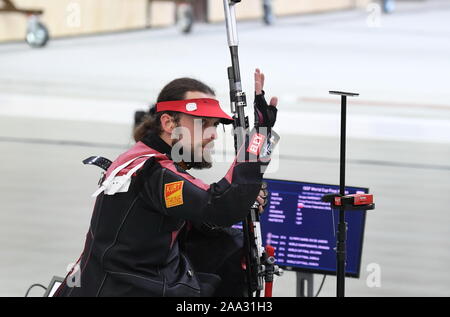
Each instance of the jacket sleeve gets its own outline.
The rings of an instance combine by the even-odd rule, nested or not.
[[[156,168],[146,181],[141,194],[144,200],[157,210],[165,215],[195,222],[206,222],[221,226],[228,226],[243,220],[254,203],[261,187],[264,169],[270,160],[267,155],[263,160],[262,156],[246,152],[245,155],[238,155],[226,175],[218,182],[208,185],[186,173],[177,169],[172,160],[160,162],[161,168]],[[245,145],[239,151],[254,152],[249,145],[256,131],[248,137]],[[240,156],[245,159],[238,160]]]

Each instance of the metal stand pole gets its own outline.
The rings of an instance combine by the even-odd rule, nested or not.
[[[297,297],[314,297],[313,289],[314,287],[314,275],[310,273],[296,272],[297,283],[296,294]]]
[[[345,221],[345,208],[343,203],[339,210],[339,219],[337,237],[336,255],[337,263],[337,297],[345,297],[345,277],[346,255],[346,247],[347,225]],[[357,96],[360,94],[344,92],[331,91],[328,93],[342,96],[341,97],[341,126],[340,149],[340,195],[345,197],[345,171],[346,149],[346,124],[347,96]]]

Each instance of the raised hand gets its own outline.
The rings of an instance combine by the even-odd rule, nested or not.
[[[265,80],[265,75],[257,68],[254,73],[255,85],[255,98],[254,102],[255,122],[255,127],[268,127],[270,128],[274,126],[276,120],[278,99],[277,97],[272,97],[268,105],[265,99],[265,93],[263,89]]]

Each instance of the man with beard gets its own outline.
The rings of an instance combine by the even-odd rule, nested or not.
[[[265,101],[263,89],[264,75],[257,69],[255,75],[255,94],[256,130],[251,133],[241,151],[246,151],[237,157],[226,176],[216,183],[208,185],[186,173],[189,168],[211,168],[211,153],[213,142],[217,137],[216,128],[219,123],[230,124],[233,120],[221,109],[212,89],[199,81],[189,78],[176,79],[165,86],[160,93],[156,104],[135,131],[136,145],[118,157],[111,165],[104,176],[100,187],[94,194],[97,198],[83,254],[54,296],[219,296],[244,295],[244,276],[241,266],[242,233],[229,227],[244,219],[255,200],[259,203],[261,212],[267,196],[267,190],[261,190],[263,169],[269,160],[250,150],[255,135],[261,136],[260,128],[273,127],[276,117],[276,98],[272,98],[269,106]],[[72,287],[71,279],[76,275],[81,279],[76,287]]]

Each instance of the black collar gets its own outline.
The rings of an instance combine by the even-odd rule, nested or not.
[[[171,153],[172,147],[165,142],[159,135],[153,132],[148,132],[146,136],[142,139],[142,142],[151,148],[161,153],[166,155],[170,160],[171,158]],[[191,168],[189,164],[182,161],[183,162],[179,162],[175,163],[177,170],[184,172],[189,169]]]
[[[164,154],[170,158],[172,147],[169,145],[163,140],[162,140],[160,136],[153,132],[149,132],[142,140],[143,143],[155,150],[159,152]]]

